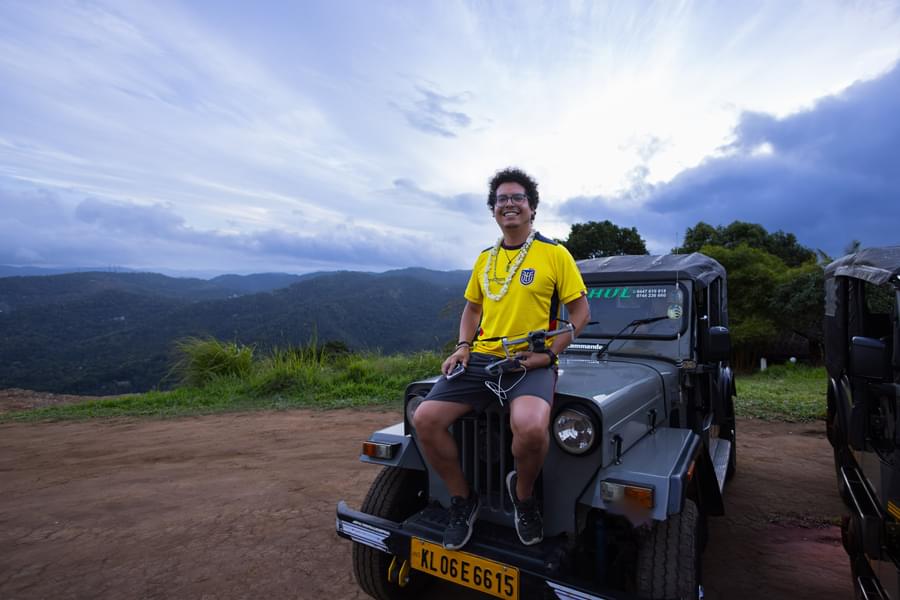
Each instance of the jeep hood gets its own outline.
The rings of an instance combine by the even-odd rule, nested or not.
[[[664,378],[673,382],[678,373],[674,366],[653,362],[654,366],[622,360],[609,360],[605,361],[569,359],[561,362],[557,392],[563,396],[578,397],[593,403],[600,415],[603,441],[601,452],[603,466],[609,465],[651,431],[656,424],[667,420]]]
[[[663,389],[662,373],[653,367],[638,363],[612,360],[598,362],[594,360],[567,360],[561,362],[557,392],[594,401],[601,408],[610,407],[624,400],[642,404],[640,400],[662,395]],[[674,366],[668,370],[675,371]]]

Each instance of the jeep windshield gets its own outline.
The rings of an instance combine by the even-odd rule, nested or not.
[[[683,288],[674,282],[663,284],[611,284],[593,285],[588,288],[587,295],[590,304],[591,322],[581,333],[579,337],[598,338],[609,338],[618,334],[618,339],[672,339],[685,330],[686,309],[684,301],[685,295]],[[630,322],[655,319],[657,320],[628,328]]]

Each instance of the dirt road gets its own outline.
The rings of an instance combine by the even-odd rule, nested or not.
[[[377,470],[356,461],[360,443],[372,430],[397,421],[398,413],[347,411],[318,412],[292,411],[188,418],[164,421],[132,420],[0,425],[0,598],[181,598],[214,599],[263,598],[362,598],[349,569],[350,544],[334,535],[335,505],[340,498],[357,507]],[[739,472],[728,492],[728,517],[711,520],[711,535],[705,562],[706,599],[794,598],[841,599],[852,597],[848,564],[835,524],[843,509],[835,489],[829,449],[819,424],[766,423],[739,421]],[[445,587],[432,597],[477,598]]]

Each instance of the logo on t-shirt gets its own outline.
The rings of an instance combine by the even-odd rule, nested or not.
[[[527,285],[531,284],[534,280],[535,274],[535,269],[531,268],[521,270],[520,277],[520,283],[523,285]]]

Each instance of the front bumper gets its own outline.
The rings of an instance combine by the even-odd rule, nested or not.
[[[518,568],[520,573],[520,589],[526,591],[522,596],[530,596],[534,590],[549,588],[559,599],[574,600],[635,600],[634,596],[618,591],[602,589],[567,572],[565,564],[565,540],[561,538],[549,539],[535,546],[525,546],[520,543],[515,534],[507,528],[478,521],[475,533],[465,549],[467,553]],[[351,509],[342,500],[337,507],[336,529],[339,536],[410,561],[411,538],[415,537],[437,544],[441,543],[447,512],[439,506],[431,505],[404,522],[395,522]]]

